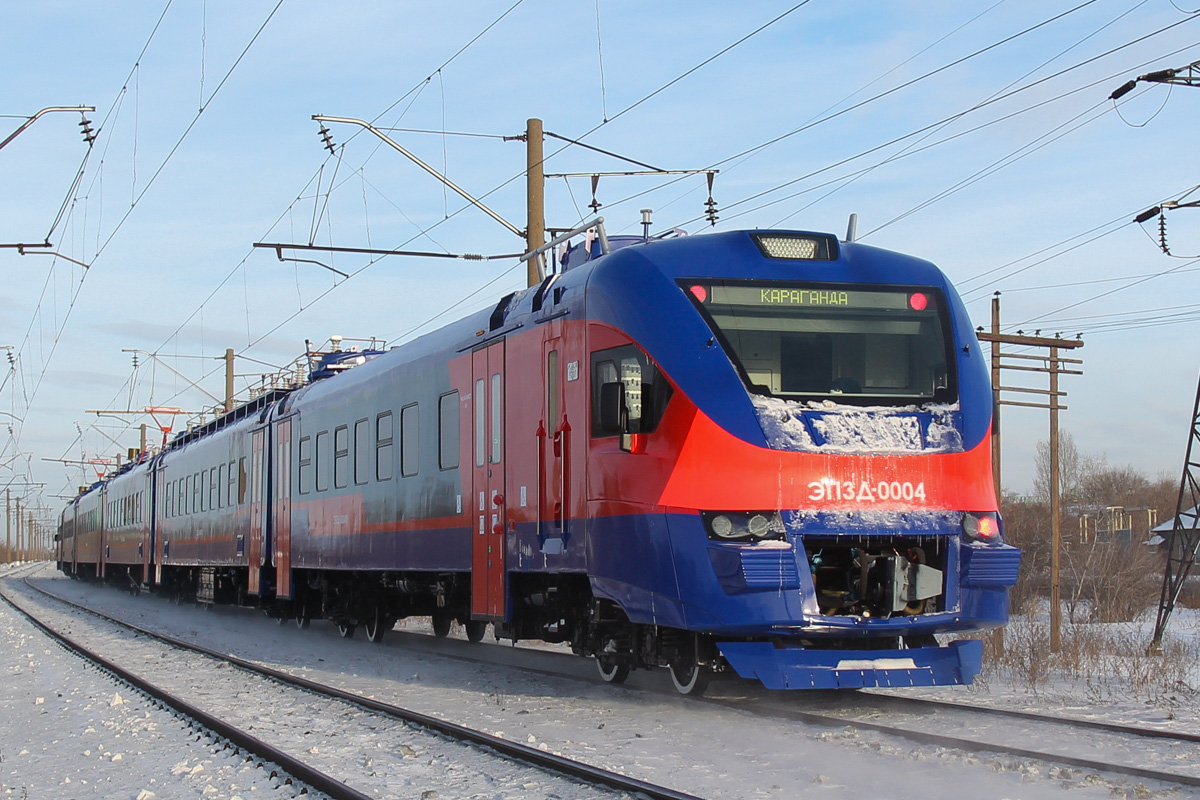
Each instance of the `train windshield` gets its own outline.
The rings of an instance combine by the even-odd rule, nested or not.
[[[825,399],[864,404],[899,404],[954,401],[956,394],[945,301],[938,290],[859,285],[793,284],[698,280],[680,282],[683,288],[703,312],[754,393],[800,399]]]

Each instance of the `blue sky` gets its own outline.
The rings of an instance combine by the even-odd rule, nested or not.
[[[523,285],[523,268],[513,263],[310,255],[353,276],[347,280],[316,265],[281,261],[251,243],[269,241],[492,254],[518,252],[522,242],[375,139],[348,125],[330,125],[337,155],[322,150],[313,113],[373,120],[381,127],[480,134],[472,137],[393,131],[393,137],[518,226],[524,228],[524,144],[502,141],[539,116],[549,131],[665,169],[719,168],[712,193],[722,211],[718,229],[782,226],[844,234],[852,211],[863,241],[931,259],[957,283],[977,324],[988,325],[991,292],[1001,291],[1006,331],[1084,333],[1084,375],[1062,380],[1069,395],[1061,421],[1081,449],[1154,475],[1180,472],[1198,370],[1195,262],[1159,251],[1156,220],[1138,227],[1133,216],[1200,183],[1188,146],[1200,108],[1200,90],[1144,84],[1115,106],[1107,95],[1130,77],[1200,59],[1200,15],[1177,0],[915,2],[660,2],[511,0],[440,3],[174,0],[99,3],[6,3],[0,13],[0,140],[42,107],[85,105],[99,135],[87,161],[76,114],[46,114],[0,152],[0,243],[53,241],[55,250],[92,267],[0,247],[0,345],[11,345],[15,366],[0,392],[0,480],[41,482],[46,504],[95,475],[47,459],[87,459],[137,445],[139,417],[100,418],[87,410],[165,405],[197,410],[213,402],[170,371],[175,369],[221,396],[220,354],[237,349],[239,377],[284,364],[332,334],[403,341]],[[704,178],[603,178],[597,196],[612,232],[640,230],[638,209],[653,208],[655,227],[703,233]],[[1005,487],[1031,490],[1035,442],[1048,436],[1046,411],[1005,409]],[[547,224],[569,228],[590,211],[588,180],[548,182]],[[627,163],[548,139],[548,173],[616,171]],[[1200,256],[1200,212],[1180,209],[1166,217],[1172,253]],[[123,350],[158,352],[168,366],[133,356]]]

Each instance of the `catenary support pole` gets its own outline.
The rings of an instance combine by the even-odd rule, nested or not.
[[[226,414],[233,410],[234,402],[234,350],[231,348],[227,348],[224,355],[225,365],[225,391],[224,410]]]
[[[544,171],[544,140],[543,123],[541,119],[531,118],[527,121],[526,141],[527,145],[527,224],[526,232],[527,251],[531,252],[543,245],[545,241],[545,224],[544,201],[545,186]],[[533,256],[527,263],[527,287],[538,286],[542,279],[538,256]]]

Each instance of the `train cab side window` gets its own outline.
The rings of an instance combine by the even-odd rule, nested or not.
[[[219,506],[220,497],[219,488],[221,484],[219,479],[220,469],[219,467],[210,468],[209,475],[209,484],[208,488],[209,496],[209,511],[219,510]]]
[[[345,488],[347,485],[349,469],[349,430],[347,426],[343,425],[337,427],[334,432],[334,484],[336,488]]]
[[[369,419],[362,419],[355,422],[354,429],[354,482],[358,485],[366,484],[370,479],[372,452]]]
[[[309,494],[312,490],[313,473],[312,454],[312,443],[311,436],[303,436],[299,439],[298,454],[298,465],[299,473],[298,490],[299,494]]]
[[[330,463],[332,454],[329,445],[329,431],[322,431],[316,434],[314,457],[316,463],[315,480],[315,488],[317,492],[326,491],[329,487],[329,481]]]
[[[378,415],[376,419],[376,477],[378,481],[390,481],[393,476],[393,413],[389,411]]]
[[[653,432],[657,426],[673,391],[658,369],[640,349],[631,345],[596,352],[592,356],[592,436],[597,437]]]
[[[419,450],[419,406],[414,403],[401,409],[401,476],[406,477],[415,476],[418,472]]]
[[[459,399],[458,391],[454,391],[439,397],[439,467],[444,470],[457,468],[459,461],[459,417],[458,413]]]

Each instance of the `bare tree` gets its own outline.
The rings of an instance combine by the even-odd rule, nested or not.
[[[1128,620],[1155,604],[1164,556],[1144,544],[1159,512],[1168,514],[1174,503],[1174,481],[1165,475],[1151,480],[1131,466],[1110,467],[1105,456],[1080,453],[1070,433],[1063,431],[1059,439],[1060,490],[1063,501],[1063,560],[1061,578],[1062,596],[1072,623]],[[1035,463],[1035,498],[1027,500],[1007,497],[1001,502],[1007,539],[1024,550],[1020,581],[1026,584],[1014,590],[1014,611],[1034,597],[1048,595],[1050,561],[1049,442],[1038,442]],[[1120,532],[1124,535],[1096,537],[1098,527],[1102,533]]]
[[[1059,431],[1059,465],[1060,477],[1059,484],[1060,498],[1065,505],[1077,502],[1084,474],[1089,470],[1089,459],[1079,453],[1072,435],[1067,431]],[[1045,501],[1049,502],[1051,481],[1050,470],[1050,444],[1048,440],[1036,443],[1034,486],[1035,495]]]

